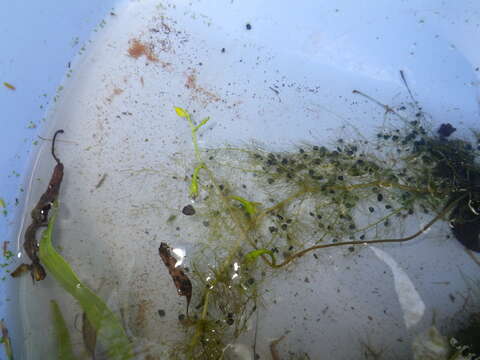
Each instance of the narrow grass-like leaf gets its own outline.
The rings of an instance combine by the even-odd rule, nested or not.
[[[57,302],[51,299],[51,305],[53,320],[55,337],[56,337],[58,353],[58,360],[74,360],[78,359],[74,356],[69,332],[63,316],[61,312],[60,308]]]
[[[198,131],[197,130],[208,122],[210,118],[208,117],[204,119],[203,119],[199,124],[194,127],[194,131]]]
[[[109,360],[127,360],[133,358],[133,353],[132,346],[118,318],[99,297],[84,284],[81,281],[67,262],[55,249],[52,244],[52,234],[56,216],[56,211],[54,211],[47,228],[43,233],[41,238],[39,255],[42,263],[47,269],[49,274],[72,296],[76,299],[86,314],[90,323],[99,331],[99,341],[105,348]]]

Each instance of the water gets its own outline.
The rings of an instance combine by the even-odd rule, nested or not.
[[[287,27],[280,27],[276,36],[266,14],[244,13],[239,3],[223,4],[217,10],[206,5],[148,1],[123,3],[99,25],[96,34],[74,62],[48,118],[50,132],[61,127],[66,133],[58,138],[57,154],[65,165],[65,175],[60,197],[61,207],[54,237],[56,246],[86,284],[96,291],[119,314],[129,333],[146,353],[139,354],[138,359],[156,359],[170,344],[183,338],[184,331],[177,318],[185,312],[185,298],[177,296],[172,282],[158,255],[160,241],[187,251],[187,262],[194,246],[208,235],[201,218],[182,216],[181,209],[191,202],[185,177],[191,174],[194,162],[190,131],[186,123],[175,115],[173,105],[191,110],[196,120],[210,115],[211,120],[200,132],[199,145],[205,147],[262,143],[269,149],[288,149],[301,140],[330,144],[340,132],[351,138],[358,127],[366,137],[383,121],[383,109],[351,97],[351,89],[370,87],[360,75],[304,59],[309,50],[307,31],[301,31],[303,47],[295,45]],[[233,347],[240,358],[251,359],[253,341],[261,358],[269,358],[271,341],[286,335],[277,347],[282,359],[289,353],[308,353],[311,359],[328,357],[336,359],[369,358],[362,343],[383,350],[384,359],[409,358],[411,339],[432,324],[433,318],[441,328],[461,309],[469,295],[463,274],[475,277],[479,270],[457,242],[444,238],[449,232],[447,224],[438,224],[419,240],[411,244],[359,249],[353,253],[335,248],[301,259],[296,266],[280,272],[265,284],[267,292],[254,320],[250,322],[247,333]],[[85,355],[80,330],[81,310],[50,276],[34,286],[28,277],[21,278],[21,306],[27,359],[48,359],[54,348],[49,302],[52,298],[58,301],[70,327],[75,350]],[[47,185],[54,163],[49,153],[49,142],[44,142],[34,165],[27,208],[32,208]],[[281,38],[291,40],[291,48],[275,46]],[[253,179],[246,175],[242,180],[248,189],[255,187]],[[415,230],[428,218],[420,218],[409,225]],[[270,43],[263,40],[269,36],[276,40]],[[173,222],[168,221],[171,215],[178,215]],[[346,123],[352,128],[340,130]]]

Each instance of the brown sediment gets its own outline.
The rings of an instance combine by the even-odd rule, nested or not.
[[[185,86],[187,89],[196,89],[197,85],[196,84],[196,76],[195,71],[192,71],[187,77],[186,81]]]
[[[146,321],[148,320],[147,316],[150,311],[151,305],[152,307],[152,302],[149,300],[142,300],[138,303],[137,307],[137,311],[134,323],[135,323],[136,328],[140,329],[146,327]]]
[[[219,96],[212,92],[198,85],[196,73],[195,69],[192,69],[187,75],[185,86],[187,89],[192,90],[192,97],[201,97],[204,103],[218,102],[222,99]]]
[[[108,97],[105,99],[110,103],[111,103],[114,97],[119,95],[123,93],[124,91],[123,89],[116,87],[113,90],[112,94]]]
[[[129,46],[128,52],[129,56],[134,58],[137,59],[141,57],[141,56],[145,56],[148,60],[153,62],[157,62],[160,60],[154,55],[153,50],[153,46],[150,44],[145,44],[141,42],[137,39],[132,39],[130,42],[130,48]]]
[[[270,343],[270,349],[272,360],[280,360],[280,357],[276,348],[276,345],[280,342],[285,338],[285,335],[284,335],[279,338],[275,340]]]

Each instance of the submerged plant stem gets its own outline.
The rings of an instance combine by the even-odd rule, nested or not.
[[[349,191],[366,188],[373,187],[377,187],[375,186],[386,188],[395,188],[406,191],[415,193],[430,194],[435,195],[435,194],[439,195],[443,193],[436,192],[432,189],[425,189],[417,188],[397,183],[378,180],[372,182],[361,184],[357,184],[342,186],[336,185],[327,187],[328,190],[340,190]]]
[[[278,264],[270,260],[264,255],[261,256],[265,263],[269,266],[273,268],[280,268],[290,263],[297,258],[301,257],[306,254],[312,251],[325,248],[341,246],[354,245],[366,245],[382,243],[397,243],[409,241],[417,237],[423,233],[439,220],[451,210],[453,209],[456,204],[468,195],[463,195],[465,196],[460,197],[453,201],[448,205],[430,221],[418,231],[412,235],[407,237],[394,239],[382,239],[362,241],[352,241],[332,243],[328,244],[316,245],[303,250],[296,253],[290,256],[282,262]]]

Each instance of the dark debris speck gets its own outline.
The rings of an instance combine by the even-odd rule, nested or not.
[[[185,215],[190,216],[195,214],[195,210],[193,206],[190,204],[188,205],[187,205],[182,209],[182,213]]]
[[[277,228],[274,226],[270,226],[269,229],[270,232],[273,233],[277,232]]]
[[[443,123],[445,124],[441,124],[441,125],[437,131],[440,137],[446,138],[450,136],[452,133],[456,131],[456,128],[454,127],[449,123]]]

